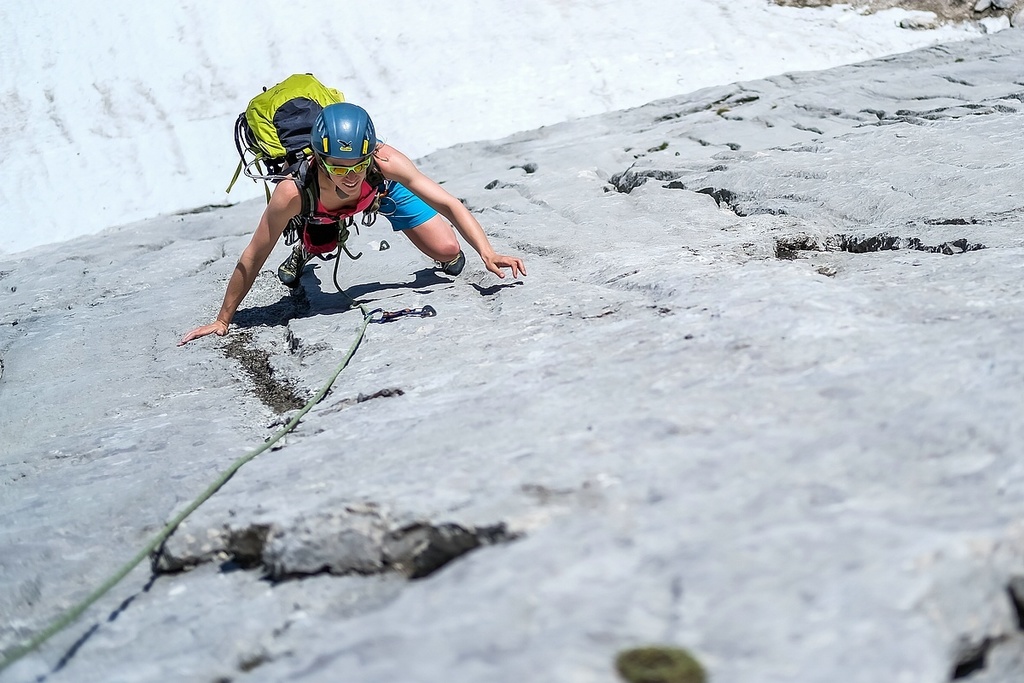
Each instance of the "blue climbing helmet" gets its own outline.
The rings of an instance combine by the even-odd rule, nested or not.
[[[347,160],[363,158],[372,153],[378,144],[372,120],[364,109],[351,103],[338,103],[326,106],[317,117],[311,131],[310,142],[311,148],[320,156]]]

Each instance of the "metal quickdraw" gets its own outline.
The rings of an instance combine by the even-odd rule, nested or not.
[[[371,320],[371,322],[380,323],[386,323],[402,317],[434,317],[438,314],[430,304],[419,308],[407,308],[395,311],[387,311],[381,308],[374,309],[366,315],[372,316],[377,313],[382,314],[380,319]]]

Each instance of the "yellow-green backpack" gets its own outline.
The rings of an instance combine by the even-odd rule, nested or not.
[[[330,104],[344,102],[344,93],[334,88],[326,87],[311,74],[295,74],[262,92],[251,100],[245,110],[237,117],[235,127],[235,142],[240,158],[238,166],[227,189],[229,193],[241,173],[252,179],[276,182],[294,174],[301,162],[313,155],[308,143],[312,126],[322,109]]]

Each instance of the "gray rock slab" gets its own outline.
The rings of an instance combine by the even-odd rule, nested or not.
[[[110,572],[229,463],[289,419],[260,400],[257,379],[311,397],[355,340],[363,316],[350,302],[391,310],[432,304],[438,316],[371,324],[353,360],[326,397],[283,442],[242,469],[169,539],[152,575],[142,568],[76,625],[1,675],[2,681],[224,681],[613,681],[616,652],[653,641],[688,647],[720,681],[1010,681],[1022,676],[1020,582],[1024,576],[1024,393],[1024,298],[1020,145],[1022,31],[1009,32],[819,73],[802,73],[710,89],[637,108],[437,152],[420,164],[475,211],[499,250],[523,253],[531,275],[521,281],[497,280],[472,259],[459,279],[438,275],[406,241],[378,224],[353,239],[365,256],[340,264],[337,293],[330,264],[313,264],[296,294],[284,291],[271,272],[287,250],[279,246],[227,337],[175,347],[182,332],[212,316],[260,205],[166,218],[3,261],[0,403],[5,431],[0,492],[3,648],[36,631]],[[412,581],[388,563],[432,544],[462,553]],[[239,350],[266,355],[271,370],[245,370]],[[394,248],[374,253],[370,244],[385,237]]]

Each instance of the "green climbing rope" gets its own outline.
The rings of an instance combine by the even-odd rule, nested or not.
[[[0,660],[0,672],[34,650],[72,623],[161,545],[188,516],[215,493],[244,465],[273,446],[296,426],[299,422],[325,395],[352,358],[365,335],[365,331],[375,311],[369,313],[363,304],[357,304],[363,315],[363,320],[355,338],[344,358],[318,392],[289,421],[261,446],[240,457],[218,476],[216,480],[191,503],[177,515],[132,558],[87,597],[67,611],[52,624],[23,645],[15,648]]]

